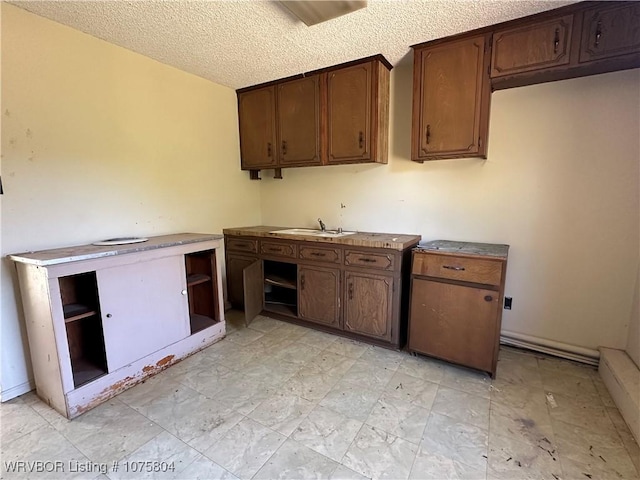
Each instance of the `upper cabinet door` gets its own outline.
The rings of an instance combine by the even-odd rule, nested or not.
[[[275,87],[271,86],[238,94],[241,165],[242,169],[274,168],[277,163],[276,129],[276,94]]]
[[[486,157],[490,93],[488,73],[488,57],[485,53],[486,37],[482,35],[457,41],[444,43],[415,50],[414,55],[414,85],[412,147],[412,160],[419,161],[448,158],[471,157]]]
[[[556,19],[496,32],[493,37],[492,60],[491,76],[492,78],[569,64],[569,51],[573,20],[573,15],[568,15]]]
[[[278,107],[279,157],[281,165],[321,165],[319,144],[320,134],[320,108],[319,75],[313,75],[308,77],[290,81],[277,85],[278,99]]]
[[[640,2],[612,2],[612,6],[593,8],[585,11],[583,20],[580,55],[580,62],[586,62],[631,54],[640,54]]]
[[[372,95],[372,63],[365,63],[334,71],[328,73],[327,84],[328,106],[328,163],[343,163],[365,161],[371,159],[371,117]]]

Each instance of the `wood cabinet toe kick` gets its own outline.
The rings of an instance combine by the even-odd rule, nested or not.
[[[411,250],[420,240],[420,236],[373,234],[355,235],[351,244],[343,236],[338,243],[330,239],[326,241],[284,238],[267,234],[268,230],[263,228],[253,231],[249,229],[225,229],[225,246],[228,300],[236,308],[244,310],[247,326],[259,312],[309,327],[393,349],[402,348],[406,342],[408,313]],[[385,248],[377,245],[391,239],[405,242],[395,248]]]

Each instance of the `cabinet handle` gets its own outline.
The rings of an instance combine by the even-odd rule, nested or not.
[[[313,252],[311,252],[310,255],[318,257],[325,257],[326,255],[325,253]]]
[[[106,315],[107,318],[111,318],[112,316],[112,314],[108,313]]]
[[[305,279],[304,275],[305,274],[301,275],[301,290],[304,290],[305,286]]]
[[[284,139],[282,142],[282,154],[285,155],[286,155],[287,151],[287,143]]]
[[[267,156],[270,157],[272,156],[272,145],[269,141],[269,143],[267,143]]]
[[[453,266],[447,265],[443,265],[442,268],[458,271],[464,271],[465,269],[465,267]]]
[[[431,133],[430,124],[428,124],[426,130],[426,140],[427,146],[430,142]]]
[[[493,299],[493,297],[489,295],[488,295],[484,297],[484,300],[487,302],[491,302]]]
[[[361,150],[364,146],[364,136],[362,131],[360,131],[359,134],[359,147]]]
[[[601,26],[602,28],[601,21],[598,21],[596,27],[595,38],[594,47],[599,47],[600,40],[602,35],[602,31]]]
[[[185,289],[184,288],[181,292],[182,295],[187,295],[187,290]]]
[[[555,29],[554,40],[554,54],[557,54],[559,45],[559,40],[560,42],[559,35],[559,28],[557,28]]]
[[[354,284],[350,283],[348,288],[348,292],[349,300],[352,300],[353,298],[353,285]]]
[[[358,261],[366,263],[373,263],[377,261],[374,259],[363,257],[365,258],[359,258]]]

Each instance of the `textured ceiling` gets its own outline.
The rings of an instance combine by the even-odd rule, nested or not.
[[[39,1],[11,2],[17,6],[159,61],[234,89],[260,83],[381,53],[395,66],[409,53],[411,45],[555,8],[572,1],[509,0],[369,0],[367,8],[314,26],[308,27],[277,2],[260,0],[248,1]]]

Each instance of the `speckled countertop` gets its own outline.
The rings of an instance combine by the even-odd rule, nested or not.
[[[146,242],[109,246],[83,245],[64,247],[55,249],[20,253],[8,255],[11,260],[18,262],[45,266],[104,257],[138,252],[199,242],[222,239],[222,235],[187,233],[149,237]]]
[[[443,240],[434,240],[418,245],[415,250],[418,251],[422,250],[427,251],[431,251],[444,254],[458,255],[479,257],[490,257],[503,259],[507,259],[509,247],[509,245],[466,242]]]
[[[340,237],[318,237],[310,235],[277,234],[277,230],[286,230],[293,227],[261,226],[252,226],[250,227],[227,228],[222,231],[226,235],[249,236],[267,238],[277,238],[287,240],[293,240],[336,244],[363,247],[392,249],[401,251],[417,244],[421,240],[421,235],[366,232],[357,232],[353,234]]]

